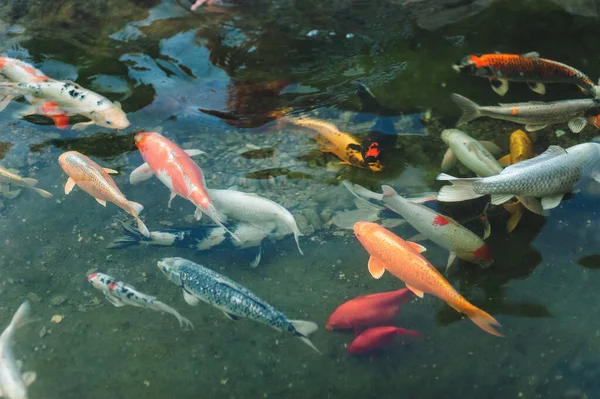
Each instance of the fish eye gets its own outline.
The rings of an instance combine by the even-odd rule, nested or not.
[[[110,120],[106,120],[105,122],[107,125],[111,125],[111,121]]]

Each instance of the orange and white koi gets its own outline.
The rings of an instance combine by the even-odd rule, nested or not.
[[[204,175],[200,167],[193,161],[188,153],[160,134],[153,132],[140,132],[135,135],[135,142],[145,162],[146,163],[134,171],[151,169],[154,175],[164,184],[168,187],[171,193],[168,205],[170,207],[172,200],[178,195],[190,201],[196,206],[195,217],[199,221],[204,213],[208,216],[218,225],[222,227],[237,240],[239,239],[223,225],[224,216],[219,213],[215,207],[212,200],[207,191]],[[132,173],[131,181],[135,180]]]
[[[96,125],[112,129],[126,129],[130,123],[118,102],[112,102],[105,97],[81,86],[73,82],[67,81],[49,80],[51,81],[14,83],[4,82],[0,83],[0,93],[4,101],[9,97],[15,98],[24,95],[30,102],[47,101],[57,104],[70,115],[83,115],[91,120],[87,122],[81,122],[73,125],[72,129],[81,130],[92,125]]]
[[[422,298],[425,292],[431,294],[443,300],[457,311],[465,314],[478,326],[485,331],[496,336],[503,336],[492,326],[501,326],[492,316],[468,302],[463,296],[459,294],[434,266],[420,254],[427,249],[417,243],[406,241],[384,228],[376,224],[368,222],[357,222],[354,227],[355,235],[370,255],[368,270],[375,279],[380,279],[386,270],[404,282],[407,288],[418,296]]]
[[[54,80],[47,76],[40,70],[25,62],[17,59],[5,57],[0,57],[0,73],[6,77],[12,82],[21,83],[49,82]],[[55,103],[50,101],[36,100],[36,98],[31,96],[25,96],[34,105],[27,111],[20,114],[22,115],[41,114],[51,118],[59,129],[67,129],[69,122],[69,115]],[[0,105],[0,110],[4,109],[13,98],[12,96],[7,96]]]
[[[156,299],[156,297],[147,295],[138,291],[133,287],[106,274],[96,272],[88,275],[88,280],[94,287],[102,292],[107,300],[116,307],[122,307],[128,305],[138,307],[146,308],[171,314],[176,317],[179,322],[180,326],[186,328],[191,327],[193,330],[193,324],[186,318],[182,316],[173,308]]]
[[[409,200],[397,194],[393,187],[382,185],[383,194],[378,194],[358,185],[353,185],[354,192],[359,195],[380,199],[387,208],[399,214],[423,236],[416,236],[422,239],[428,239],[451,252],[447,264],[447,269],[453,263],[456,257],[485,268],[491,266],[494,262],[491,251],[483,239],[451,218],[441,214],[421,204]]]
[[[63,170],[69,177],[65,186],[65,194],[69,194],[76,185],[95,198],[98,203],[105,207],[107,202],[111,202],[127,212],[136,219],[139,230],[144,236],[149,237],[150,233],[145,225],[138,216],[144,210],[142,205],[127,199],[110,176],[109,173],[115,174],[119,172],[107,168],[103,168],[86,156],[76,151],[70,151],[62,154],[59,158],[59,162]]]

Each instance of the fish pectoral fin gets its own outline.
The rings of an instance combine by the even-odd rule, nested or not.
[[[455,154],[451,148],[448,148],[448,149],[444,155],[441,166],[441,171],[445,172],[449,171],[456,163],[457,162],[457,158]]]
[[[490,79],[490,84],[492,88],[495,92],[501,96],[504,96],[507,92],[509,88],[509,84],[507,80],[501,79],[494,78]]]
[[[193,306],[194,306],[198,305],[199,301],[199,299],[191,294],[187,291],[184,289],[183,288],[183,293],[184,299],[188,305]]]
[[[36,380],[37,376],[35,372],[26,372],[22,374],[22,379],[25,385],[25,386],[29,386]]]
[[[568,126],[573,133],[579,133],[584,129],[587,124],[587,120],[586,119],[582,117],[578,117],[573,119],[568,122]]]
[[[234,321],[240,320],[238,316],[227,312],[223,312],[226,317]]]
[[[481,217],[481,221],[483,228],[484,232],[483,233],[483,239],[486,240],[491,234],[491,226],[488,218],[484,216]]]
[[[207,154],[204,151],[196,149],[189,149],[184,151],[188,156],[192,157],[200,155]]]
[[[153,176],[153,172],[151,168],[147,163],[144,163],[132,171],[130,175],[130,184],[136,184],[140,182],[144,181],[152,177]]]
[[[562,200],[564,194],[560,194],[558,195],[547,197],[543,197],[541,201],[543,209],[545,210],[552,209],[558,206]]]
[[[110,174],[118,174],[119,172],[113,169],[107,168],[103,168],[104,171]]]
[[[423,246],[417,243],[410,241],[406,241],[407,244],[419,253],[425,252],[426,250],[427,249]]]
[[[539,82],[536,82],[528,81],[527,84],[530,89],[534,92],[542,95],[546,94],[546,89],[544,84]]]
[[[512,194],[494,194],[492,195],[491,196],[491,203],[494,205],[499,205],[504,203],[514,197],[514,195]]]
[[[74,180],[70,177],[69,177],[65,185],[64,191],[67,196],[70,192],[71,192],[75,185],[76,184]]]
[[[497,145],[491,141],[479,141],[482,146],[487,150],[494,155],[499,155],[502,151],[502,149]]]
[[[511,154],[508,154],[498,159],[499,164],[503,167],[509,166],[512,162],[512,159]]]
[[[174,191],[171,191],[170,196],[168,203],[168,207],[169,209],[171,208],[171,204],[173,200],[177,195],[178,194]]]
[[[542,129],[548,126],[547,124],[526,124],[525,127],[526,130],[530,132],[537,131]]]
[[[529,197],[517,196],[517,200],[518,199],[520,204],[522,204],[525,208],[534,213],[542,216],[546,216],[544,212],[544,209],[542,205],[538,199],[533,197]]]
[[[410,285],[405,283],[407,288],[411,291],[417,296],[420,298],[423,298],[424,294],[424,292],[411,286]]]
[[[253,259],[250,263],[250,266],[254,268],[257,267],[260,262],[261,258],[262,251],[262,247],[259,245],[260,246],[256,247],[256,253]]]
[[[106,293],[105,292],[105,297],[113,306],[117,307],[121,307],[125,306],[125,303],[119,299],[113,296]]]
[[[368,265],[368,269],[373,278],[378,279],[382,277],[382,276],[385,272],[385,268],[382,263],[382,262],[372,256],[369,258]]]
[[[445,271],[446,275],[450,267],[454,262],[457,257],[457,253],[453,252],[450,252],[446,267]]]
[[[523,212],[521,207],[520,204],[516,204],[512,211],[509,211],[511,214],[507,222],[506,229],[507,227],[507,232],[510,233],[515,229],[522,217]]]
[[[106,201],[98,198],[95,198],[98,203],[103,206],[106,207]]]
[[[427,239],[423,234],[419,233],[409,238],[410,239],[406,240],[414,243],[415,242],[422,241]]]
[[[94,121],[91,121],[87,122],[81,122],[76,124],[72,126],[72,130],[74,130],[78,131],[83,130],[88,127],[94,125],[95,123]]]

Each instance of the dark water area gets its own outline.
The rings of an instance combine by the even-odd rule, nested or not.
[[[325,322],[335,307],[356,296],[402,288],[404,284],[389,274],[375,281],[367,270],[368,255],[351,232],[330,222],[336,212],[355,208],[353,198],[339,182],[346,179],[377,191],[383,183],[410,194],[439,190],[443,183],[435,181],[445,149],[439,132],[454,126],[461,113],[449,96],[457,92],[481,104],[584,98],[576,85],[548,84],[545,97],[530,91],[524,83],[511,82],[508,94],[499,98],[486,80],[455,73],[450,66],[468,54],[502,52],[520,54],[532,51],[582,70],[595,82],[600,75],[598,16],[595,2],[525,1],[338,1],[249,0],[204,6],[192,13],[188,0],[122,0],[41,2],[0,0],[0,55],[28,61],[54,79],[70,80],[120,103],[132,125],[121,131],[92,126],[83,131],[59,130],[44,115],[18,116],[26,101],[13,101],[0,115],[0,164],[39,181],[55,198],[45,199],[28,189],[16,193],[0,184],[0,322],[5,326],[23,300],[29,298],[36,321],[17,331],[15,354],[38,378],[28,389],[30,398],[424,398],[600,398],[600,309],[596,304],[600,277],[599,184],[586,180],[546,218],[526,212],[514,233],[506,233],[507,214],[500,206],[488,211],[492,232],[487,242],[497,262],[486,270],[460,260],[451,267],[447,280],[471,302],[499,320],[504,339],[489,335],[431,294],[403,306],[395,325],[421,332],[423,339],[399,337],[392,346],[368,356],[347,355],[353,333],[326,331]],[[117,170],[114,180],[129,199],[144,204],[142,218],[151,231],[174,227],[195,227],[192,204],[178,197],[168,209],[168,191],[158,179],[131,186],[128,175],[143,162],[132,137],[139,131],[157,131],[187,149],[196,148],[207,153],[197,158],[210,188],[236,187],[268,198],[291,210],[301,230],[301,257],[291,236],[275,242],[264,241],[260,266],[249,267],[250,254],[243,250],[197,251],[189,248],[138,246],[113,250],[106,246],[124,233],[116,217],[129,222],[130,217],[110,203],[104,209],[78,187],[65,196],[66,178],[56,159],[63,151],[78,150],[105,167]],[[293,319],[312,320],[320,326],[310,339],[323,354],[319,356],[295,338],[249,320],[231,321],[206,303],[191,308],[155,266],[158,258],[180,256],[211,268],[246,286]],[[324,120],[362,140],[380,134],[387,137],[382,173],[343,165],[334,155],[321,152],[312,135],[284,120],[302,115]],[[134,307],[115,308],[85,280],[92,271],[105,272],[174,307],[195,324],[195,331],[182,331],[172,316]],[[551,145],[566,147],[593,140],[599,132],[590,125],[577,135],[560,123],[531,134],[537,155]],[[522,126],[483,117],[461,128],[477,139],[494,141],[507,154],[510,133]],[[447,265],[448,251],[424,240],[425,257],[441,271]],[[355,84],[367,85],[378,101],[376,105],[361,102]],[[417,232],[406,223],[391,230],[406,240]],[[453,175],[473,176],[466,168],[457,168]],[[481,225],[475,220],[467,225],[481,235]],[[49,320],[57,314],[65,317],[58,325]]]

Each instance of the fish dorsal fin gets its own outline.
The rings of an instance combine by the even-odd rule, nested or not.
[[[425,252],[426,250],[427,249],[423,246],[417,243],[410,241],[406,241],[406,242],[408,245],[419,253]]]
[[[500,174],[511,173],[522,169],[548,160],[559,156],[567,154],[566,150],[559,146],[551,145],[548,149],[537,157],[514,164],[507,167]]]
[[[239,291],[239,287],[235,285],[236,284],[230,281],[218,278],[215,279],[217,283],[225,285],[237,291]]]
[[[373,278],[378,279],[383,275],[385,271],[385,267],[384,267],[382,262],[372,256],[369,259],[368,265],[368,269]]]
[[[410,285],[405,283],[407,288],[411,291],[417,296],[420,298],[423,298],[424,294],[424,292],[411,286]]]
[[[540,56],[540,54],[538,52],[534,51],[530,52],[528,52],[521,55],[521,57],[528,58],[539,58]]]
[[[122,106],[120,102],[118,101],[113,101],[114,106],[115,105],[120,109],[122,109]]]

